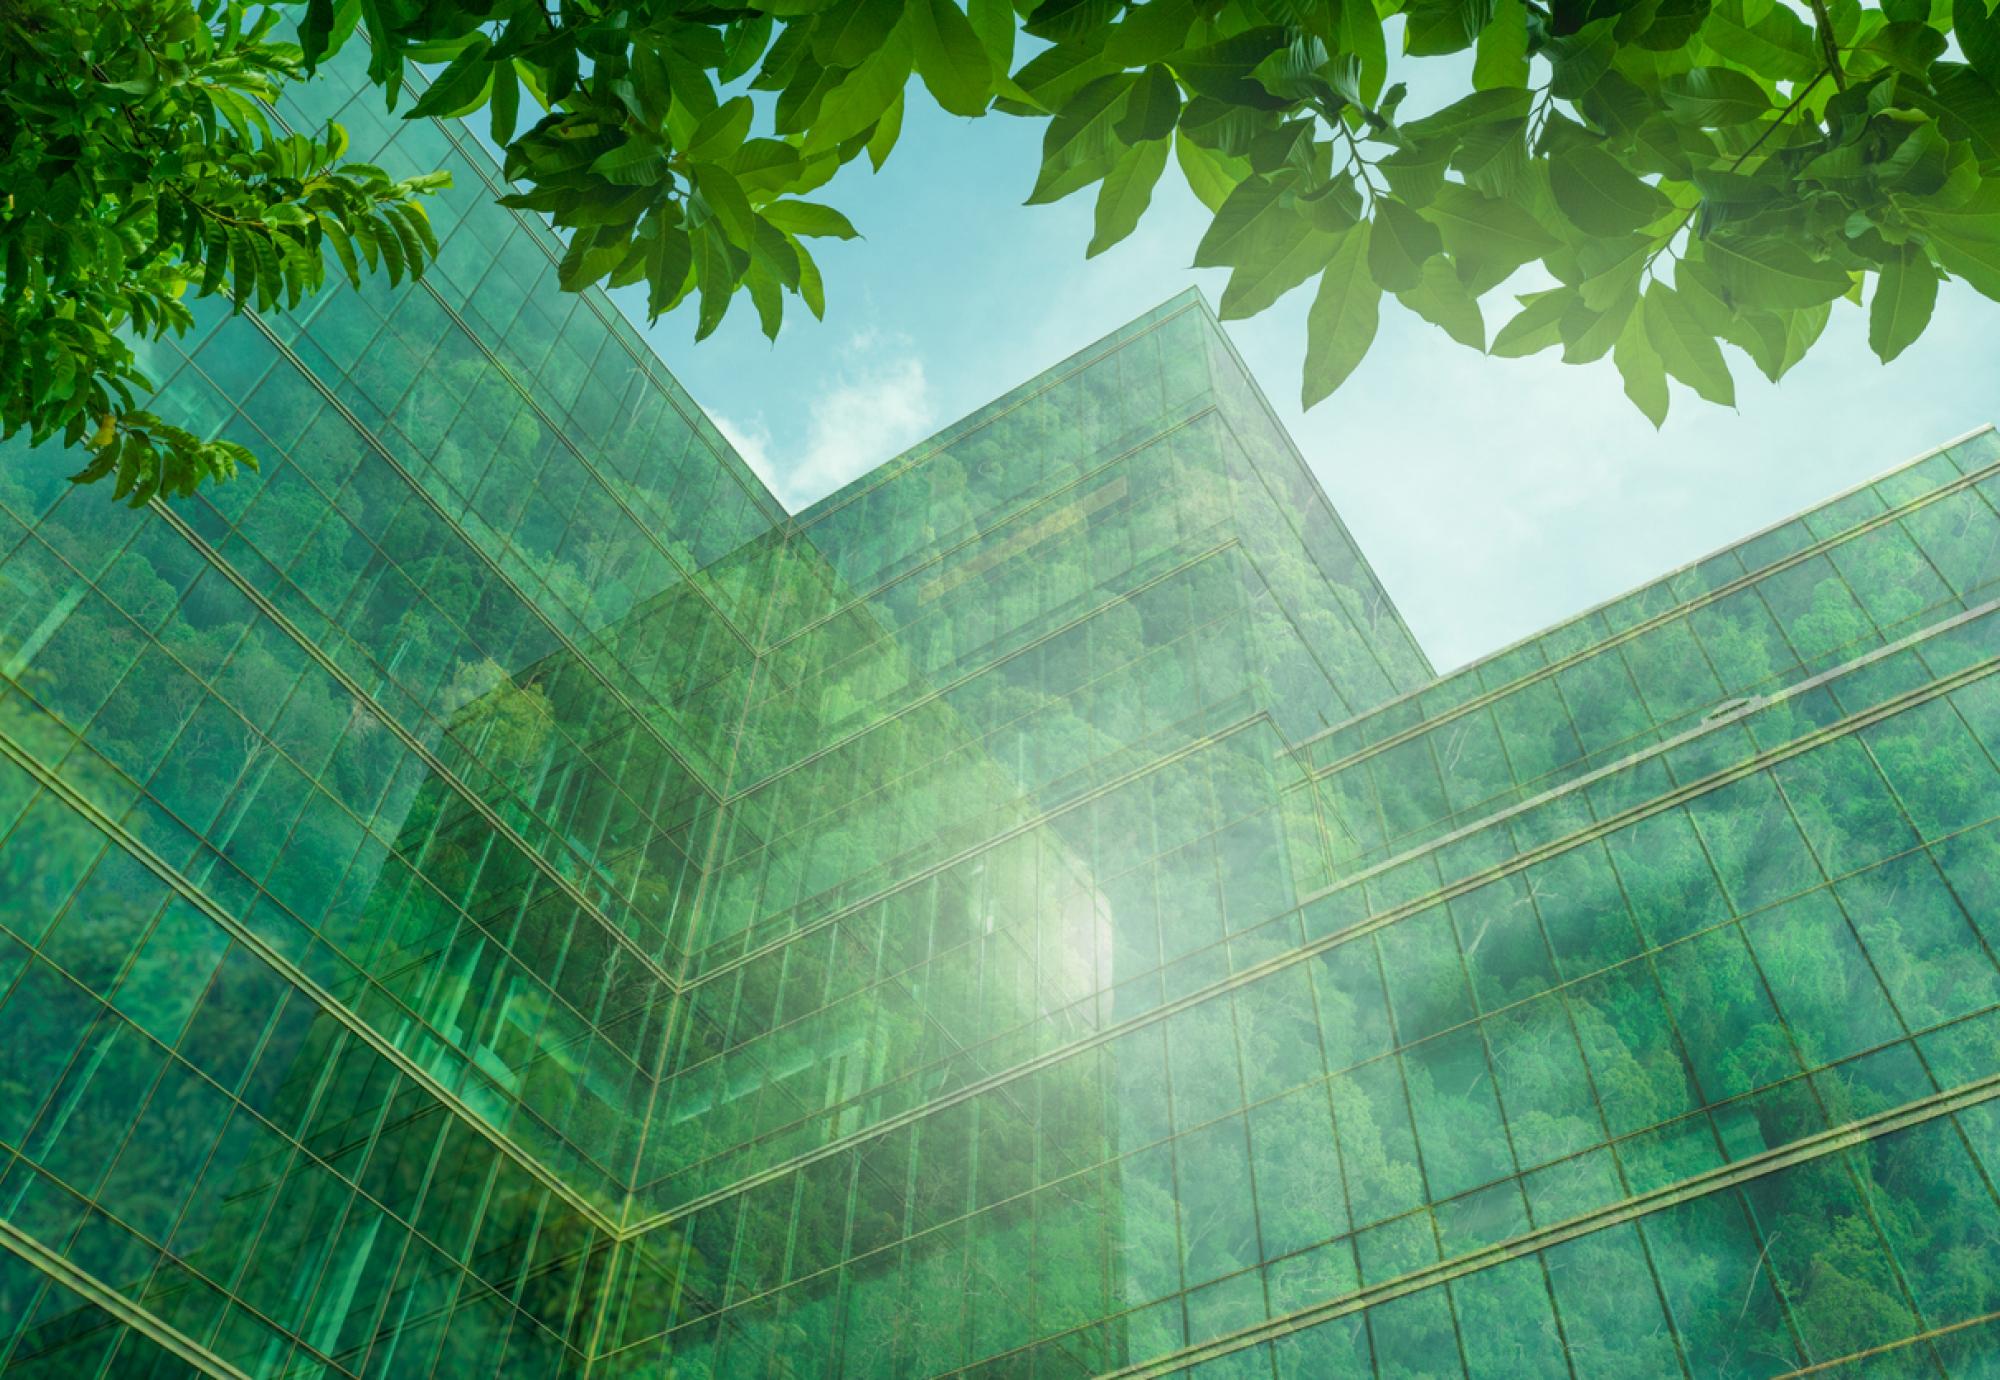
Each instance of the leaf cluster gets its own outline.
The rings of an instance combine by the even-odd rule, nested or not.
[[[804,239],[855,234],[838,211],[803,198],[864,152],[877,167],[894,144],[913,75],[953,114],[1004,113],[1047,121],[1030,204],[1096,187],[1093,256],[1131,233],[1171,160],[1214,214],[1193,263],[1231,270],[1220,312],[1247,317],[1314,279],[1302,395],[1309,406],[1342,383],[1370,348],[1386,295],[1465,345],[1510,357],[1556,348],[1572,364],[1612,357],[1635,404],[1661,423],[1671,377],[1713,402],[1734,401],[1726,344],[1775,381],[1811,349],[1838,299],[1867,302],[1873,348],[1891,360],[1921,333],[1948,275],[2000,298],[2000,20],[1979,0],[1885,0],[1451,0],[907,0],[310,0],[302,33],[312,62],[360,27],[369,38],[371,73],[394,99],[410,61],[444,64],[409,115],[463,115],[485,107],[520,192],[505,199],[570,231],[562,285],[647,283],[654,315],[698,297],[697,338],[713,330],[740,288],[775,335],[787,291],[821,313],[824,286]],[[1412,117],[1391,66],[1471,53],[1471,88],[1440,108]],[[1548,287],[1519,295],[1509,320],[1489,331],[1484,304],[1529,265]],[[524,88],[548,113],[518,129]],[[1018,33],[1035,49],[1015,66]]]
[[[945,108],[967,116],[984,112],[1005,72],[1017,21],[1012,9],[978,0],[971,16],[944,0],[779,0],[763,8],[712,3],[489,0],[311,0],[300,28],[306,59],[321,62],[358,29],[369,41],[370,73],[395,103],[410,63],[439,67],[406,116],[464,116],[485,109],[508,176],[522,188],[502,203],[544,214],[570,237],[558,274],[563,288],[645,282],[654,317],[693,297],[698,303],[697,338],[714,331],[738,290],[748,293],[767,335],[780,329],[785,294],[797,295],[816,316],[824,311],[823,281],[806,241],[816,237],[854,238],[856,231],[840,212],[806,197],[862,153],[878,167],[899,136],[905,89],[917,75]],[[542,114],[526,123],[523,92]]]
[[[372,165],[346,161],[347,137],[337,125],[311,137],[277,127],[266,108],[301,63],[297,47],[272,39],[277,14],[227,0],[18,0],[0,11],[0,188],[0,435],[25,431],[35,444],[54,437],[93,452],[78,482],[114,477],[114,494],[138,507],[159,494],[183,494],[255,460],[243,447],[165,425],[140,405],[154,386],[138,366],[133,341],[186,330],[192,319],[186,297],[222,294],[233,310],[294,305],[323,284],[328,253],[356,283],[366,267],[398,280],[421,273],[438,248],[417,196],[446,183],[442,174],[398,180]]]
[[[1033,202],[1098,185],[1096,251],[1130,231],[1162,166],[1165,141],[1214,217],[1193,262],[1231,270],[1220,314],[1247,317],[1314,277],[1302,400],[1310,406],[1345,381],[1374,340],[1385,295],[1465,344],[1507,357],[1557,348],[1568,363],[1614,358],[1630,398],[1658,425],[1666,415],[1670,376],[1712,402],[1733,403],[1734,383],[1721,346],[1732,345],[1775,381],[1816,342],[1836,300],[1867,301],[1872,346],[1886,362],[1926,327],[1941,280],[1953,275],[2000,299],[2000,21],[1978,1],[1893,0],[1876,10],[1853,0],[1551,0],[1147,0],[1054,24],[1055,0],[1027,18],[1054,42],[1012,79],[1051,115]],[[1387,51],[1399,15],[1403,60],[1472,52],[1472,90],[1412,119]],[[1490,335],[1481,302],[1531,264],[1550,287],[1520,295],[1512,317]]]
[[[187,326],[187,292],[223,294],[234,309],[295,301],[320,286],[329,254],[346,274],[414,275],[437,250],[416,197],[440,183],[349,162],[337,127],[313,137],[277,127],[267,109],[280,84],[363,39],[369,75],[408,117],[485,115],[518,189],[503,201],[544,215],[568,234],[561,286],[645,284],[654,316],[694,299],[697,339],[712,332],[741,291],[774,336],[789,293],[823,314],[825,285],[807,241],[856,235],[845,215],[811,196],[849,162],[890,155],[913,81],[952,114],[1002,113],[1046,122],[1031,204],[1095,188],[1094,255],[1131,233],[1172,161],[1213,214],[1193,262],[1230,271],[1221,314],[1247,317],[1311,282],[1303,401],[1314,404],[1347,379],[1374,340],[1385,295],[1470,347],[1509,357],[1554,349],[1573,364],[1612,358],[1633,401],[1659,424],[1674,380],[1717,403],[1735,398],[1726,346],[1776,380],[1806,354],[1841,298],[1867,305],[1871,345],[1890,360],[1920,335],[1948,276],[2000,298],[2000,17],[1968,0],[1557,0],[356,0],[287,0],[300,46],[273,41],[273,11],[232,0],[21,0],[0,19],[0,135],[12,197],[0,211],[0,367],[6,428],[92,447],[86,478],[109,476],[135,501],[189,489],[248,460],[238,447],[185,439],[134,412],[146,389],[128,340]],[[1407,64],[1471,55],[1471,89],[1420,115],[1405,109]],[[1486,308],[1526,268],[1539,281],[1496,330]]]

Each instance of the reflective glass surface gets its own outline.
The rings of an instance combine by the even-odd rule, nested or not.
[[[134,513],[65,483],[67,456],[12,447],[0,462],[0,1366],[8,1376],[1079,1377],[1993,1376],[2000,1276],[2000,442],[1984,431],[1469,667],[1437,676],[1200,299],[1176,298],[799,514],[787,515],[605,299],[556,291],[549,232],[490,204],[498,175],[464,130],[390,116],[338,66],[279,111],[299,125],[335,118],[387,169],[452,168],[437,268],[417,287],[330,291],[289,315],[204,315],[188,338],[147,346],[164,415],[252,447],[262,468],[196,499]]]

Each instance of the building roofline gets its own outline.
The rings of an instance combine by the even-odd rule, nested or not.
[[[1301,750],[1341,729],[1416,698],[1441,681],[1500,658],[1583,619],[1606,610],[1645,589],[1661,584],[1857,493],[1956,446],[1996,430],[1994,423],[1984,423],[1875,473],[1869,477],[1703,553],[1608,598],[1578,610],[1488,652],[1483,653],[1437,675],[1435,680],[1326,728],[1292,746]]]

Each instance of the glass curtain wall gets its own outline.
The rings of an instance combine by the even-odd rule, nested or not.
[[[448,166],[457,186],[432,208],[445,252],[419,286],[329,291],[294,314],[204,315],[189,338],[147,347],[163,415],[255,450],[262,468],[196,499],[132,512],[65,483],[66,456],[8,448],[0,468],[0,1370],[10,1376],[874,1378],[1989,1375],[2000,1309],[2000,442],[1984,431],[1460,671],[1437,676],[1201,300],[1180,296],[797,515],[785,513],[603,297],[555,290],[549,232],[490,203],[498,175],[462,129],[393,117],[338,64],[278,113],[299,126],[339,118],[362,155],[397,172]]]

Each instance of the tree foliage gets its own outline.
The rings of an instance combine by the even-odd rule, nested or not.
[[[236,443],[202,439],[160,420],[141,406],[154,384],[139,369],[132,340],[185,329],[191,320],[186,295],[226,294],[233,309],[293,304],[322,285],[329,251],[352,282],[366,269],[386,271],[392,280],[420,274],[437,247],[417,195],[445,184],[444,175],[397,180],[372,165],[343,161],[347,138],[337,126],[311,135],[275,128],[264,106],[299,68],[299,49],[270,38],[279,15],[231,0],[19,0],[0,14],[0,260],[0,435],[25,429],[36,443],[54,436],[93,451],[81,482],[115,476],[115,495],[138,505],[161,493],[185,493],[256,459]]]
[[[1871,346],[1891,360],[1920,334],[1947,275],[2000,298],[2000,20],[1979,0],[1886,0],[1553,0],[1046,0],[1024,8],[974,0],[763,0],[755,5],[504,0],[311,0],[305,47],[316,58],[359,23],[371,38],[371,75],[394,93],[406,58],[446,64],[411,114],[466,114],[485,105],[522,191],[508,201],[547,213],[573,234],[563,284],[648,282],[655,314],[697,295],[699,336],[714,329],[735,289],[747,290],[768,333],[778,329],[784,290],[822,310],[822,285],[803,238],[854,233],[845,217],[802,198],[863,152],[878,165],[895,141],[912,72],[945,110],[970,116],[988,109],[1047,121],[1031,204],[1097,188],[1093,255],[1131,232],[1171,158],[1215,216],[1193,263],[1231,270],[1221,315],[1247,317],[1316,278],[1305,352],[1305,403],[1336,389],[1369,349],[1386,295],[1469,346],[1507,357],[1558,348],[1567,363],[1613,358],[1631,398],[1657,425],[1665,417],[1670,377],[1715,403],[1734,401],[1726,344],[1775,381],[1811,349],[1840,298],[1867,306]],[[1483,309],[1528,266],[1539,280],[1495,330]],[[1418,115],[1406,110],[1404,73],[1453,97]],[[517,130],[524,86],[550,113]],[[1447,58],[1457,76],[1430,76],[1411,59]]]
[[[569,236],[561,286],[645,284],[654,316],[694,299],[697,339],[714,331],[739,290],[775,335],[788,292],[821,315],[825,288],[807,241],[857,233],[845,215],[812,196],[847,162],[890,156],[915,79],[944,110],[1045,120],[1031,204],[1095,190],[1092,255],[1130,234],[1171,161],[1214,215],[1192,261],[1230,272],[1221,315],[1247,317],[1311,282],[1302,397],[1309,406],[1343,383],[1373,343],[1385,295],[1472,348],[1508,357],[1555,349],[1570,363],[1612,358],[1634,403],[1660,424],[1673,379],[1711,402],[1734,401],[1728,345],[1774,381],[1805,356],[1841,298],[1866,307],[1872,348],[1891,360],[1922,333],[1946,277],[2000,298],[2000,17],[1967,0],[1457,0],[799,0],[287,0],[254,16],[240,0],[63,5],[32,0],[6,19],[8,172],[17,197],[5,212],[7,425],[95,446],[87,478],[118,472],[121,493],[180,491],[245,459],[239,449],[182,436],[135,409],[142,383],[118,334],[178,326],[187,285],[248,305],[314,290],[329,245],[346,270],[418,271],[432,247],[413,195],[433,184],[341,162],[341,136],[276,131],[259,102],[349,43],[366,43],[368,73],[407,117],[483,115],[518,189],[504,203],[546,215]],[[297,20],[300,50],[270,41],[271,13]]]

